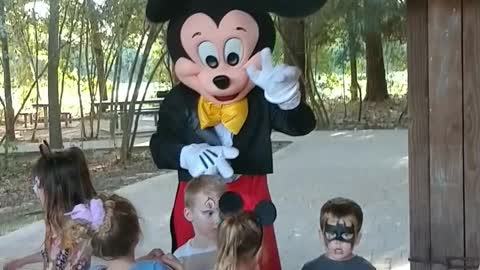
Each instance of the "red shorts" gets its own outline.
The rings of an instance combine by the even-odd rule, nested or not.
[[[180,181],[178,187],[175,201],[172,213],[171,222],[172,246],[172,252],[184,244],[190,239],[194,237],[194,233],[192,225],[184,218],[184,191],[188,182]],[[227,190],[247,195],[254,200],[254,203],[264,200],[270,200],[270,197],[267,180],[265,175],[261,175],[259,176],[242,176],[232,183],[227,184]],[[264,230],[260,269],[265,270],[281,270],[281,266],[278,251],[273,225],[265,228]]]

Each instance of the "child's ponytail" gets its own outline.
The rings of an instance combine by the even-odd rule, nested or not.
[[[141,232],[137,213],[133,205],[126,199],[115,194],[110,195],[100,194],[97,199],[91,200],[89,205],[77,205],[72,212],[65,214],[71,217],[67,231],[69,232],[67,241],[73,242],[77,242],[87,238],[89,239],[95,256],[107,260],[127,256],[132,249],[137,244]]]
[[[217,262],[214,270],[236,270],[239,263],[253,259],[260,249],[262,242],[262,226],[256,221],[256,217],[250,213],[239,213],[241,214],[231,216],[223,220],[219,228],[219,234],[218,238],[219,244]]]

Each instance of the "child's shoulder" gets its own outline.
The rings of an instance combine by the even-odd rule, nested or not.
[[[326,256],[322,255],[318,257],[305,263],[302,268],[302,270],[315,270],[317,269],[326,262],[325,257]]]
[[[195,255],[199,255],[209,253],[217,250],[215,249],[217,248],[196,248],[192,246],[192,238],[185,243],[185,244],[181,246],[175,251],[173,255],[178,258],[185,257],[189,257]]]
[[[189,240],[183,245],[178,248],[174,251],[173,255],[178,258],[188,256],[192,255],[191,254],[190,241],[192,240]]]
[[[357,269],[364,270],[375,270],[376,268],[367,260],[361,256],[357,255],[355,255],[351,260],[353,264],[357,265],[359,268]]]
[[[163,264],[160,263],[156,261],[138,261],[132,266],[131,270],[167,270],[170,268],[168,268]]]

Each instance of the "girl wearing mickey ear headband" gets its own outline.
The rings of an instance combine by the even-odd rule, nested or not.
[[[72,242],[65,239],[64,229],[65,221],[64,213],[72,210],[75,205],[86,202],[95,196],[96,193],[91,182],[87,163],[82,151],[78,148],[70,148],[66,150],[52,152],[49,147],[48,143],[44,141],[40,148],[41,156],[34,165],[32,173],[33,189],[41,204],[45,215],[45,231],[44,246],[41,252],[38,252],[20,259],[14,260],[5,265],[4,269],[8,270],[19,269],[26,265],[43,262],[44,266],[43,269],[56,269],[60,270],[69,269],[89,269],[91,256],[88,247],[88,243],[82,242]]]
[[[219,226],[218,233],[218,255],[215,270],[267,270],[266,263],[267,257],[263,256],[264,253],[269,254],[263,247],[264,237],[264,227],[272,225],[276,218],[277,213],[275,207],[271,201],[262,201],[256,204],[247,196],[229,191],[223,194],[219,201],[219,206],[223,220]]]
[[[228,217],[220,224],[219,231],[218,255],[215,270],[256,270],[260,269],[260,259],[263,234],[262,226],[258,223],[255,215],[250,212],[242,212],[242,213]]]

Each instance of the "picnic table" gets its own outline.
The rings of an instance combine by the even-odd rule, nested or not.
[[[49,108],[49,104],[47,103],[41,103],[37,104],[33,104],[32,106],[35,110],[37,107],[43,111],[44,117],[44,127],[47,128],[48,128],[49,124],[49,114],[48,112]],[[60,113],[64,118],[65,122],[65,126],[68,127],[68,123],[72,123],[72,114],[69,112],[62,112]],[[30,116],[30,122],[32,122],[32,116]]]
[[[37,107],[43,111],[44,117],[44,124],[45,128],[48,128],[49,121],[48,120],[48,115],[49,104],[47,103],[41,103],[37,104],[33,104],[32,106],[35,110]]]
[[[119,128],[124,129],[123,125],[126,113],[125,113],[133,102],[129,101],[125,102],[123,99],[123,101],[113,102],[109,101],[95,102],[94,101],[95,111],[99,111],[100,107],[108,106],[110,109],[106,111],[111,113],[114,105],[118,106],[115,113],[110,120],[115,122],[115,128]],[[135,107],[135,115],[154,115],[154,124],[156,124],[158,119],[158,113],[160,106],[164,99],[164,97],[155,98],[142,101],[140,100],[134,101],[133,104]],[[142,108],[139,112],[138,108],[140,104],[142,104]],[[111,129],[113,129],[113,124],[111,124]]]

